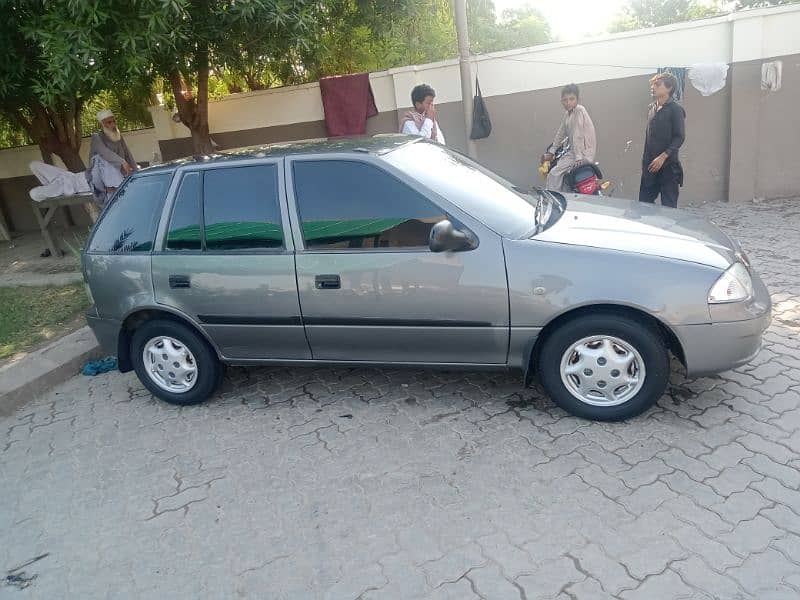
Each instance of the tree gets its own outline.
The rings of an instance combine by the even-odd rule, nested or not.
[[[800,0],[737,0],[734,6],[734,10],[738,10],[752,8],[761,8],[773,6],[793,4],[799,2]]]
[[[696,0],[632,0],[615,20],[609,28],[609,32],[620,32],[659,26],[713,16],[719,12],[716,4],[709,5],[701,3]]]
[[[431,62],[457,57],[457,51],[453,0],[328,0],[317,20],[319,35],[311,41],[309,52],[301,57],[311,79],[326,75],[379,70],[406,65]],[[551,41],[550,27],[540,12],[528,6],[514,10],[505,11],[501,21],[497,20],[492,0],[467,0],[470,43],[473,52],[480,53],[524,47]]]
[[[525,47],[546,43],[552,40],[550,26],[542,13],[528,4],[520,8],[504,10],[499,28],[501,35],[497,50],[501,50]]]
[[[300,57],[308,78],[312,80],[321,76],[366,71],[376,71],[398,66],[436,61],[455,56],[457,51],[452,0],[329,0],[321,5],[315,19],[315,29],[307,47]]]
[[[2,0],[3,18],[0,22],[0,53],[7,59],[0,64],[0,111],[5,119],[19,127],[38,145],[46,159],[52,154],[59,156],[67,168],[73,171],[83,170],[85,166],[79,154],[83,129],[82,114],[87,100],[107,89],[136,89],[137,80],[146,73],[147,64],[141,52],[148,44],[170,45],[175,34],[166,25],[166,18],[180,5],[174,0],[112,0],[98,1],[62,0]]]
[[[209,77],[212,71],[239,71],[238,75],[251,76],[250,86],[262,79],[265,67],[275,63],[275,70],[284,74],[300,67],[297,57],[299,52],[309,41],[319,3],[314,0],[182,0],[173,3],[180,6],[180,10],[170,16],[169,25],[176,35],[176,44],[165,47],[151,44],[148,49],[154,72],[162,76],[173,95],[181,122],[190,129],[195,154],[212,153],[208,119]]]

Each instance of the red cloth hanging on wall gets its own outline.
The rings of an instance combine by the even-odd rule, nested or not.
[[[366,131],[366,118],[379,114],[377,108],[372,90],[370,85],[368,73],[353,74],[327,77],[318,80],[324,109],[327,133],[329,137],[356,135],[363,135]]]

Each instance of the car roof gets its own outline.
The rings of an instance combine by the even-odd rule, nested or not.
[[[399,134],[378,134],[371,137],[333,138],[277,143],[225,150],[209,155],[181,158],[143,169],[142,173],[152,174],[161,171],[170,171],[182,166],[201,163],[205,164],[221,162],[231,162],[256,158],[277,157],[305,154],[312,155],[316,154],[351,153],[383,155],[405,145],[423,141],[422,137]]]

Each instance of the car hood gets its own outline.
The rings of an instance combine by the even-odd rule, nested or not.
[[[532,237],[537,240],[638,253],[698,263],[724,269],[736,260],[738,245],[715,225],[708,220],[679,209],[665,208],[636,201],[600,197],[565,194],[567,205],[565,213],[551,226]]]

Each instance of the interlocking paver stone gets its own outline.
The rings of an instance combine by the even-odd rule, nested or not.
[[[655,598],[675,600],[684,599],[688,599],[696,597],[696,591],[685,584],[677,573],[671,570],[667,569],[664,571],[647,578],[641,585],[634,590],[623,592],[620,597],[624,599]]]
[[[486,598],[496,598],[499,600],[518,600],[521,596],[521,588],[518,583],[510,581],[503,575],[498,565],[494,564],[490,564],[485,567],[474,569],[469,574],[469,580],[473,582],[476,590],[481,597]]]
[[[772,549],[768,549],[763,552],[753,554],[739,567],[733,571],[731,575],[744,589],[761,597],[766,593],[777,590],[786,578],[797,574],[797,565],[789,561],[780,553]]]
[[[773,541],[770,547],[779,551],[791,562],[796,564],[800,564],[800,536],[791,533],[783,537]],[[795,577],[795,583],[800,583],[800,572],[799,570]]]
[[[610,594],[604,591],[597,579],[587,578],[577,583],[571,584],[565,588],[565,591],[557,597],[557,600],[573,600],[576,598],[583,600],[617,600],[618,596]]]
[[[669,532],[670,536],[683,548],[702,558],[715,571],[722,572],[730,568],[741,564],[742,558],[733,555],[727,547],[716,539],[708,537],[695,527],[690,525],[684,525]]]
[[[763,509],[772,505],[773,503],[766,499],[760,494],[750,489],[740,492],[732,493],[723,503],[710,507],[726,521],[735,525],[743,521],[753,519]]]
[[[603,548],[596,544],[590,544],[573,552],[573,556],[578,560],[583,570],[587,572],[597,581],[602,581],[601,589],[614,595],[618,594],[624,589],[635,587],[637,583],[626,571],[624,567],[615,559],[610,557]]]
[[[677,448],[671,448],[669,451],[660,453],[659,456],[667,465],[679,471],[683,472],[694,480],[699,481],[719,474],[719,470],[712,468],[706,463],[697,459],[688,456],[681,450]]]
[[[668,391],[652,411],[625,423],[594,423],[566,416],[535,388],[521,389],[518,374],[367,369],[230,368],[219,397],[201,406],[180,409],[155,401],[130,373],[74,378],[0,422],[0,598],[301,598],[467,600],[474,598],[672,598],[800,598],[800,229],[795,201],[733,204],[709,203],[689,210],[714,218],[722,228],[738,237],[772,292],[775,310],[764,349],[750,364],[720,376],[688,379],[674,360]],[[24,592],[5,584],[7,571],[41,556],[22,570],[36,578]]]
[[[735,492],[739,492],[744,491],[747,487],[753,483],[764,479],[764,476],[759,474],[745,464],[738,464],[731,467],[725,468],[719,476],[706,479],[703,482],[712,487],[719,494],[726,497]]]
[[[800,515],[782,504],[777,504],[775,507],[764,510],[761,514],[782,530],[791,532],[800,536]]]
[[[670,537],[665,534],[660,536],[642,540],[636,547],[632,547],[629,553],[620,557],[622,563],[627,569],[631,576],[640,581],[647,577],[662,573],[671,562],[688,556],[687,551],[682,548]]]
[[[709,568],[709,564],[716,566],[709,557],[693,556],[687,559],[674,562],[670,568],[681,576],[682,580],[697,590],[709,590],[710,595],[714,598],[734,599],[741,600],[755,597],[743,589],[739,583],[730,577],[720,574],[717,570]]]
[[[628,496],[619,499],[619,502],[625,506],[627,510],[637,515],[648,513],[653,511],[664,503],[677,496],[663,482],[657,481],[651,484],[644,485]]]
[[[752,489],[759,491],[764,497],[777,503],[782,504],[790,508],[796,512],[800,512],[800,492],[795,488],[788,488],[783,483],[771,478],[766,478],[762,481],[752,484]]]
[[[745,458],[751,457],[754,453],[743,445],[738,442],[731,443],[719,446],[709,454],[700,457],[700,459],[716,471],[719,472],[727,468],[734,467],[738,465]]]
[[[758,454],[748,459],[742,461],[758,473],[767,477],[776,479],[784,485],[794,489],[800,488],[800,471],[794,466],[785,466],[774,461],[764,455]],[[791,461],[787,461],[789,465]]]
[[[746,447],[750,451],[757,455],[765,455],[774,461],[784,465],[798,456],[791,449],[778,443],[770,441],[751,433],[739,438],[739,443]]]
[[[746,557],[753,553],[762,552],[767,549],[773,540],[781,538],[785,532],[777,528],[767,519],[762,516],[757,516],[753,520],[740,523],[730,532],[720,535],[717,539],[738,556]]]
[[[573,559],[565,556],[542,564],[534,574],[518,577],[517,582],[525,592],[527,598],[547,599],[557,597],[563,589],[586,578],[585,574],[579,571]]]

